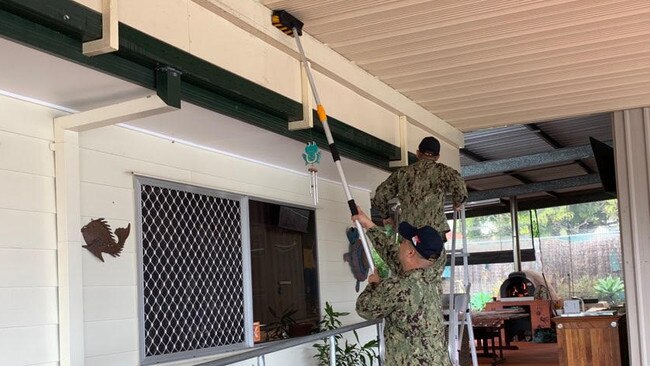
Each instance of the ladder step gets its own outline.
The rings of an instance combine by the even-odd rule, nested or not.
[[[456,259],[457,258],[462,258],[471,256],[468,254],[470,253],[465,254],[457,253],[459,254],[455,254]]]

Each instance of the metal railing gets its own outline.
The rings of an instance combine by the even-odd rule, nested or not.
[[[265,355],[320,340],[329,339],[330,353],[330,366],[336,366],[335,336],[369,326],[376,325],[379,344],[379,366],[383,365],[384,353],[383,319],[377,320],[370,320],[346,326],[331,330],[305,336],[272,343],[267,346],[261,346],[257,348],[237,354],[219,359],[195,365],[196,366],[224,366],[251,359],[257,358],[257,366],[265,366]]]

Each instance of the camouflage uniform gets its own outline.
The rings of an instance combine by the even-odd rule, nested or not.
[[[417,269],[406,272],[400,270],[394,271],[392,276],[376,284],[369,284],[357,299],[356,310],[361,317],[368,319],[385,318],[385,324],[386,366],[451,366],[445,337],[446,333],[443,323],[440,291],[442,271],[447,257],[443,251],[433,266],[425,269]],[[398,254],[399,243],[391,233],[374,226],[366,233],[375,246],[375,248],[393,270],[399,267]]]
[[[399,198],[401,207],[400,221],[405,221],[416,227],[421,227],[427,225],[431,226],[443,235],[450,230],[444,213],[444,202],[446,194],[450,194],[454,204],[461,204],[467,197],[467,189],[463,180],[458,172],[452,168],[428,159],[422,159],[409,166],[400,169],[390,175],[388,179],[379,185],[372,200],[372,205],[377,208],[384,217],[390,217],[388,201],[396,197]]]

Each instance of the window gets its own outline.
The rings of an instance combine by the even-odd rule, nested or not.
[[[309,334],[310,330],[319,322],[319,300],[316,251],[315,218],[314,211],[290,206],[250,200],[251,247],[254,321],[261,323],[261,341],[266,341]]]
[[[548,284],[557,292],[558,296],[566,299],[574,296],[590,299],[606,300],[611,304],[620,304],[624,299],[624,290],[622,280],[622,266],[617,200],[601,201],[519,212],[520,249],[534,251],[534,256],[527,260],[522,261],[522,269],[543,273]],[[512,250],[511,226],[509,214],[467,218],[467,231],[469,251],[476,257],[490,258],[485,252],[500,250]],[[506,263],[497,263],[490,261],[469,267],[473,297],[488,300],[499,295],[499,288],[503,282],[514,269],[512,262]],[[462,279],[462,267],[456,266],[457,276]]]
[[[606,200],[537,210],[540,236],[536,241],[540,253],[538,261],[522,265],[523,269],[530,269],[546,273],[548,284],[555,288],[559,296],[565,299],[573,297],[607,301],[611,304],[618,304],[624,301],[624,295],[620,235],[617,200]]]
[[[136,177],[136,199],[138,206],[139,281],[141,352],[143,364],[191,357],[252,346],[252,323],[250,265],[250,249],[248,237],[248,199],[243,197],[200,188],[141,177]]]

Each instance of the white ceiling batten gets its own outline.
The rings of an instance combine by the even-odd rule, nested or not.
[[[451,125],[465,131],[488,127],[525,123],[650,105],[650,5],[647,0],[386,0],[364,1],[316,0],[260,0],[270,8],[287,10],[303,21],[307,33]]]
[[[315,39],[307,31],[300,39],[314,71],[322,74],[393,113],[407,116],[410,123],[429,133],[436,135],[453,146],[462,147],[463,141],[462,133],[435,115],[385,83],[348,60],[319,40]],[[291,9],[300,9],[302,1],[260,1],[264,6],[252,1],[230,0],[192,0],[193,2],[222,17],[238,27],[261,39],[298,60],[299,56],[293,39],[285,35],[272,25],[270,19],[271,13],[270,9],[276,10],[285,8],[285,3],[292,3],[286,8],[301,21],[305,21],[300,10],[294,13]],[[337,9],[346,9],[352,11],[362,11],[383,2],[374,0],[365,0],[361,1],[335,1]],[[323,11],[327,11],[332,3],[325,1]],[[306,6],[311,7],[318,2],[306,1]]]

